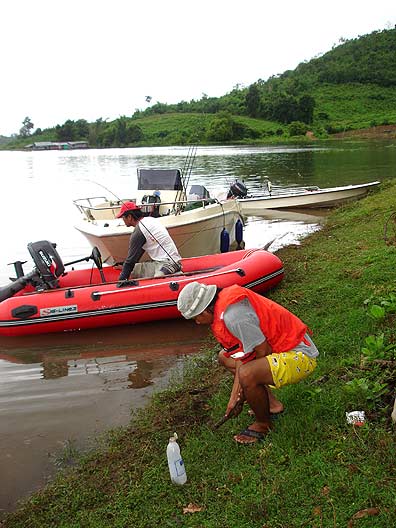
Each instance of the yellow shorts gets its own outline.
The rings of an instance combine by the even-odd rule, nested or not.
[[[273,387],[278,388],[290,384],[294,384],[307,377],[316,367],[317,362],[315,358],[310,358],[302,352],[293,350],[288,352],[283,352],[279,354],[273,354],[266,356],[268,360],[274,382]]]

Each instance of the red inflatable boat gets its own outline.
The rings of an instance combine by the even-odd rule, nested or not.
[[[53,243],[41,241],[27,245],[36,267],[31,273],[24,276],[21,263],[15,263],[18,277],[14,282],[0,289],[0,335],[17,336],[79,330],[100,327],[124,325],[182,317],[177,309],[177,296],[184,286],[193,280],[215,285],[221,288],[234,284],[238,284],[260,293],[272,288],[282,280],[284,273],[282,261],[276,256],[262,249],[247,250],[183,259],[181,273],[159,278],[148,278],[129,281],[121,288],[117,282],[120,270],[113,267],[102,267],[99,253],[95,247],[91,256],[81,260],[93,259],[97,267],[66,271]]]

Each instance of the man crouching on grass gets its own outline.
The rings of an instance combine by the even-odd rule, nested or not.
[[[193,282],[184,287],[178,298],[178,309],[186,319],[194,319],[197,324],[206,324],[211,325],[212,332],[223,348],[219,355],[219,362],[228,370],[234,374],[234,381],[225,416],[231,413],[234,417],[241,412],[244,400],[248,403],[255,416],[255,421],[246,429],[234,437],[235,441],[242,444],[252,444],[262,440],[271,427],[271,416],[283,412],[283,405],[271,392],[270,387],[277,388],[299,382],[313,372],[319,352],[308,334],[308,327],[296,316],[280,305],[248,289],[235,285],[219,290],[216,286]]]

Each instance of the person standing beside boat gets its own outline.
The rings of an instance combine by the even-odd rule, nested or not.
[[[219,354],[219,363],[234,375],[233,387],[224,418],[237,416],[241,411],[246,400],[255,416],[255,421],[238,435],[234,436],[235,441],[242,444],[250,444],[261,440],[271,428],[271,416],[283,412],[283,405],[271,392],[270,387],[277,388],[296,383],[306,378],[316,367],[316,357],[320,354],[308,333],[308,327],[296,316],[283,307],[273,301],[239,285],[230,286],[220,290],[216,286],[193,282],[186,285],[178,296],[178,308],[185,319],[194,319],[197,324],[209,324],[216,339],[224,348]]]
[[[117,218],[122,218],[127,227],[135,227],[130,237],[127,257],[123,264],[122,270],[119,277],[119,281],[128,280],[131,274],[133,278],[148,277],[158,277],[178,272],[181,270],[181,257],[174,242],[168,232],[159,219],[149,216],[145,216],[140,207],[133,202],[124,202],[118,215]],[[138,263],[145,251],[152,260],[148,262]]]

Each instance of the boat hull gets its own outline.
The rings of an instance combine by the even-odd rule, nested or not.
[[[299,208],[313,208],[332,207],[353,200],[360,198],[366,195],[368,191],[379,184],[379,182],[372,182],[365,184],[314,190],[309,190],[294,193],[292,190],[284,194],[259,196],[237,199],[241,209],[241,213],[246,216],[250,216],[259,215],[261,210],[270,209]]]
[[[241,220],[241,216],[238,204],[234,199],[228,202],[211,204],[207,206],[184,212],[179,215],[172,215],[160,217],[160,221],[164,224],[175,243],[182,258],[199,256],[218,253],[221,249],[221,233],[225,227],[230,237],[230,246],[236,245],[236,223]],[[111,264],[124,261],[127,255],[129,239],[133,229],[125,226],[121,220],[108,221],[88,221],[84,220],[74,227],[86,237],[92,247],[97,246],[101,253],[104,262]]]
[[[282,280],[284,272],[281,260],[276,256],[263,250],[242,250],[233,252],[186,259],[182,261],[183,274],[159,278],[139,279],[134,285],[123,288],[117,288],[118,270],[111,266],[104,268],[106,282],[102,284],[98,270],[87,269],[72,271],[59,278],[60,288],[38,292],[23,291],[0,303],[0,335],[9,336],[17,336],[81,330],[93,328],[135,324],[164,319],[181,318],[177,306],[177,298],[179,293],[186,284],[196,280],[222,288],[234,284],[238,284],[262,293],[274,287]]]

